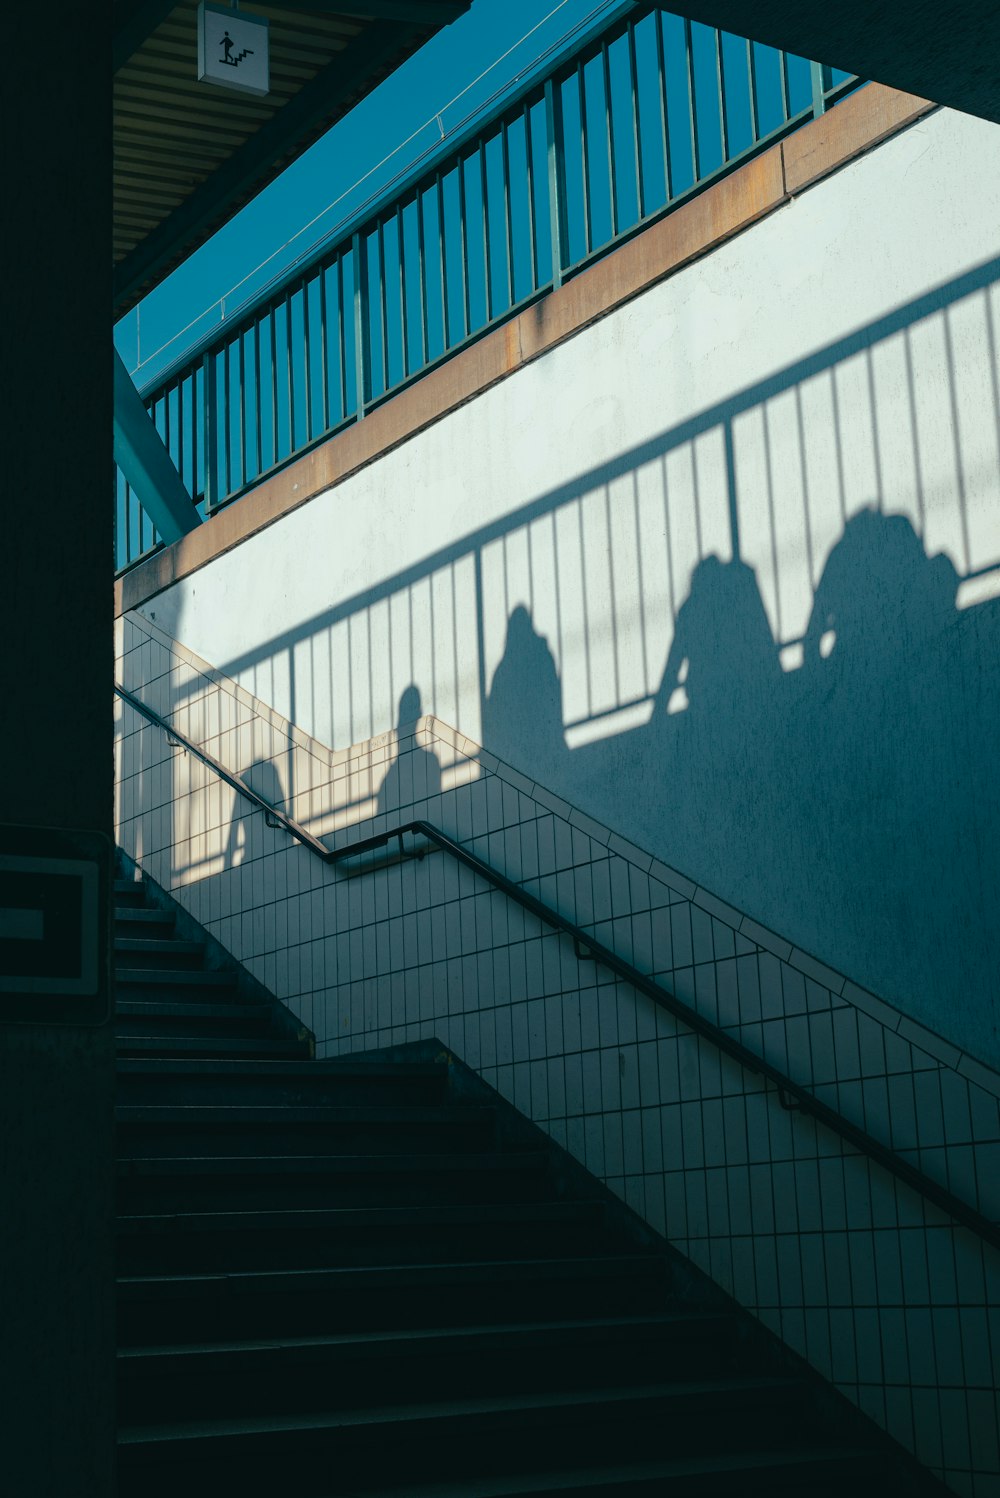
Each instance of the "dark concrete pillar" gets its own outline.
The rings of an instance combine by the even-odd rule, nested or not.
[[[3,200],[0,390],[3,553],[0,563],[0,646],[4,670],[0,741],[0,822],[112,831],[112,670],[111,7],[58,1],[5,11],[0,69],[0,190]],[[110,1026],[0,1022],[0,1487],[15,1498],[106,1498],[114,1492],[114,1379],[112,1171],[113,1052]]]

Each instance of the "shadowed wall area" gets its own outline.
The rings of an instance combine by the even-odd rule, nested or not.
[[[385,734],[402,721],[401,692],[588,813],[984,1060],[998,1062],[1000,825],[995,770],[1000,672],[999,201],[984,164],[1000,159],[997,128],[940,110],[713,253],[624,307],[145,606],[148,617],[319,741],[336,748]],[[358,821],[389,805],[376,785],[341,811]],[[254,597],[253,619],[232,601]],[[962,168],[978,152],[977,182]]]

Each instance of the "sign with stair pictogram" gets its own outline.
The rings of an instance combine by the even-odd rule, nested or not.
[[[263,96],[269,93],[269,35],[267,18],[203,0],[198,9],[198,79],[202,82]]]

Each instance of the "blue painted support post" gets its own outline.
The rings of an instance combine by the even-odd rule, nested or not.
[[[114,394],[114,454],[115,460],[160,536],[168,544],[193,530],[201,523],[199,517],[163,442],[147,412],[119,355],[115,351]]]

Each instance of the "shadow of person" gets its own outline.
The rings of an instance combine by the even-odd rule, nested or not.
[[[510,614],[503,656],[498,663],[483,710],[483,743],[487,749],[528,776],[554,788],[562,779],[568,756],[563,723],[561,682],[547,639],[535,630],[530,613],[522,604]]]
[[[378,796],[378,813],[384,813],[410,807],[416,803],[439,795],[441,788],[441,772],[439,763],[433,751],[417,742],[413,735],[417,722],[423,715],[421,696],[418,688],[411,683],[400,696],[397,719],[397,755],[383,779]],[[401,753],[398,747],[405,735],[412,740]]]
[[[225,866],[232,868],[257,856],[260,831],[264,824],[264,813],[259,810],[245,797],[236,792],[225,854]],[[284,793],[279,773],[271,760],[257,760],[239,777],[270,806],[283,810]]]
[[[928,556],[909,518],[867,508],[852,516],[824,566],[804,640],[803,687],[820,708],[822,755],[814,757],[812,790],[815,815],[823,818],[825,853],[831,867],[850,871],[850,898],[867,908],[865,926],[872,949],[865,970],[877,969],[878,948],[897,949],[905,931],[907,953],[931,960],[937,943],[953,941],[950,930],[969,891],[961,874],[977,810],[970,795],[973,766],[964,737],[969,716],[961,701],[963,664],[956,602],[958,575],[947,555]],[[928,874],[943,865],[954,870],[944,889]]]
[[[868,507],[852,517],[828,557],[816,593],[803,644],[804,668],[813,669],[820,660],[828,661],[827,672],[852,676],[852,689],[878,679],[881,690],[885,685],[880,665],[891,651],[895,657],[926,649],[931,638],[941,631],[954,611],[959,577],[949,558],[942,553],[929,558],[908,517],[901,515],[885,515]],[[897,682],[903,679],[895,662],[891,675]]]
[[[698,714],[718,717],[720,730],[732,723],[734,712],[757,707],[762,697],[769,697],[782,676],[777,651],[753,569],[739,559],[723,562],[714,554],[700,561],[692,573],[688,596],[679,610],[666,666],[655,701],[654,716],[686,708]]]
[[[726,563],[713,554],[700,561],[692,572],[688,594],[677,614],[671,646],[646,733],[657,772],[642,799],[648,832],[668,845],[679,866],[699,869],[707,883],[732,890],[731,897],[753,902],[758,868],[771,860],[778,831],[760,789],[774,783],[785,687],[775,642],[753,568],[737,558]]]

